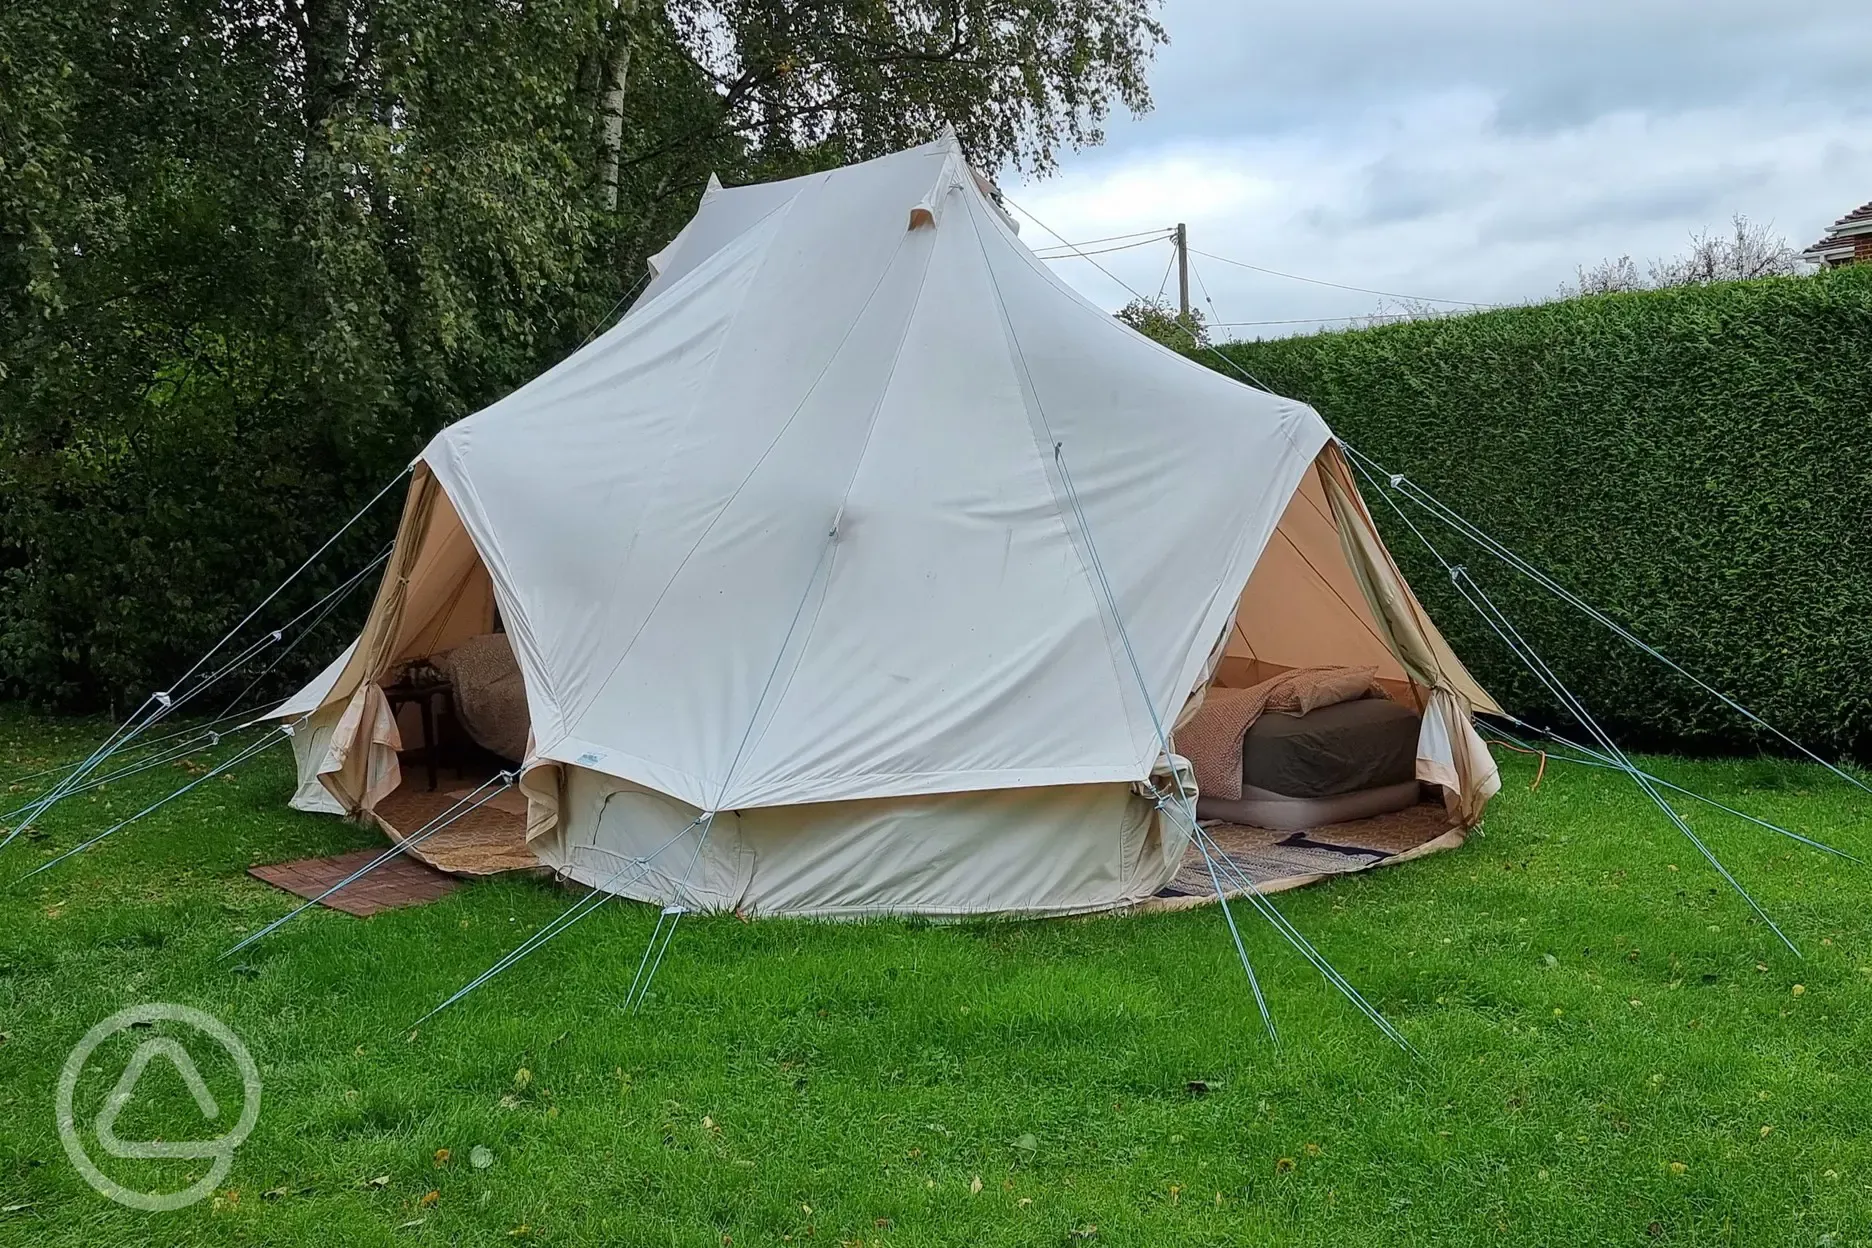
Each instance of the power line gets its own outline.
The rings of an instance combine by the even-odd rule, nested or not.
[[[1205,347],[1237,373],[1252,384],[1270,393],[1276,392],[1213,342],[1205,340],[1198,342],[1194,332],[1184,327],[1194,343]],[[1192,265],[1191,269],[1213,318],[1219,318],[1219,312],[1198,270]]]
[[[1231,369],[1253,386],[1267,393],[1276,393],[1238,362],[1211,344],[1203,343],[1192,330],[1180,321],[1174,322],[1179,325],[1195,347],[1206,347]],[[1003,203],[1026,216],[1042,229],[1060,240],[1062,244],[1072,247],[1060,233],[1004,195]],[[1095,260],[1088,258],[1088,262],[1140,300],[1144,298],[1138,291]]]
[[[1070,250],[1078,258],[1084,259],[1140,301],[1148,302],[1145,296],[1092,257],[1037,217],[1030,211],[1019,205],[1004,194],[1003,201],[1007,206],[1015,209],[1038,226],[1059,240],[1060,245]]]
[[[1066,248],[1052,247],[1036,250],[1035,254],[1043,259],[1060,259],[1105,254],[1146,246],[1150,246],[1168,239],[1172,236],[1166,233],[1160,233],[1135,241],[1087,250],[1083,249],[1084,245]],[[1045,252],[1059,254],[1041,254]]]
[[[1071,248],[1083,248],[1121,240],[1138,238],[1149,236],[1153,239],[1157,237],[1166,237],[1173,232],[1168,226],[1155,229],[1086,240],[1076,244],[1062,242],[1062,245]]]
[[[1473,301],[1455,300],[1405,294],[1345,284],[1272,269],[1207,252],[1191,249],[1198,254],[1228,264],[1269,275],[1338,289],[1415,302],[1447,304],[1475,308],[1494,308],[1502,305]]]
[[[1073,244],[1028,211],[1004,196],[1005,201],[1060,241],[1059,245],[1034,249],[1034,254],[1043,261],[1075,258],[1090,261],[1092,256],[1143,246],[1176,237],[1175,228],[1116,235]],[[1186,254],[1197,254],[1231,265],[1272,276],[1337,289],[1412,302],[1440,304],[1456,307],[1484,309],[1504,306],[1500,304],[1415,295],[1363,287],[1277,270],[1189,247]],[[1348,322],[1371,319],[1409,319],[1410,314],[1389,314],[1376,313],[1363,316],[1326,317],[1234,322],[1211,321],[1213,325],[1243,327],[1295,324]],[[1137,297],[1138,293],[1104,267],[1094,265]],[[1213,315],[1215,306],[1205,290],[1204,294]],[[1117,246],[1091,248],[1113,241]]]
[[[1284,319],[1244,321],[1210,321],[1211,327],[1247,327],[1379,320],[1417,319],[1418,313],[1370,313],[1353,316],[1329,317],[1311,317]]]

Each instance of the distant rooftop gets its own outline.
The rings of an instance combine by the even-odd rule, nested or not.
[[[1812,263],[1829,267],[1872,261],[1872,203],[1867,203],[1838,220],[1829,230],[1825,236],[1802,253],[1802,258]]]

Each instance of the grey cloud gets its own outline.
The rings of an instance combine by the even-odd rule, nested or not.
[[[1067,157],[1057,180],[1018,192],[1072,238],[1094,237],[1188,218],[1203,250],[1346,285],[1495,303],[1547,298],[1582,265],[1627,252],[1642,262],[1682,251],[1691,232],[1723,227],[1734,212],[1776,225],[1798,248],[1872,189],[1872,5],[1713,0],[1316,0],[1312,3],[1169,0],[1163,16],[1174,40],[1152,77],[1159,111],[1141,120],[1112,119],[1108,147]],[[1246,322],[1355,317],[1398,305],[1380,297],[1232,268],[1204,259],[1198,271],[1221,316]],[[1124,284],[1148,293],[1159,288],[1166,257],[1155,247],[1102,258]],[[1060,270],[1091,297],[1115,308],[1127,296],[1121,284],[1078,261]],[[1243,329],[1244,334],[1303,332],[1306,325]]]
[[[1134,128],[1112,127],[1115,145],[1176,135],[1279,134],[1386,107],[1403,96],[1470,86],[1499,98],[1498,123],[1510,131],[1546,133],[1621,110],[1678,110],[1732,103],[1739,99],[1784,102],[1832,99],[1872,81],[1872,6],[1788,0],[1775,4],[1715,0],[1335,0],[1242,4],[1237,0],[1170,0],[1163,13],[1172,38],[1152,79],[1159,112]]]
[[[1535,239],[1573,238],[1663,218],[1720,221],[1735,212],[1723,205],[1734,200],[1739,189],[1764,185],[1772,176],[1772,170],[1759,168],[1713,170],[1709,176],[1658,185],[1617,188],[1591,193],[1569,201],[1517,206],[1478,225],[1476,241],[1487,244],[1524,242]]]

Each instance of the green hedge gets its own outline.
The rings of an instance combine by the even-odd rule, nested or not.
[[[1228,355],[1275,390],[1313,403],[1342,438],[1394,471],[1403,473],[1693,671],[1818,750],[1872,758],[1872,266],[1812,276],[1596,297],[1366,330],[1230,345]],[[1438,525],[1424,534],[1473,573],[1596,714],[1635,743],[1727,752],[1770,744],[1735,715]],[[1565,722],[1382,499],[1366,488],[1381,530],[1437,620],[1486,686],[1511,709],[1555,725]]]

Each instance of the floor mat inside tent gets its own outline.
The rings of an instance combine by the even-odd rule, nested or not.
[[[418,769],[405,768],[405,782],[376,806],[373,815],[393,841],[399,842],[421,831],[432,821],[460,803],[463,808],[488,797],[483,804],[455,817],[444,828],[427,835],[409,850],[410,855],[450,874],[478,876],[541,868],[541,864],[527,846],[525,837],[526,815],[525,797],[513,786],[489,796],[486,789],[476,794],[474,782],[445,780],[434,790],[427,789]]]
[[[1462,845],[1465,837],[1440,803],[1425,802],[1401,811],[1365,819],[1293,831],[1278,831],[1221,822],[1205,822],[1204,829],[1223,855],[1262,895],[1303,886],[1324,878],[1402,862]],[[1176,876],[1159,892],[1134,908],[1143,911],[1173,910],[1215,902],[1216,890],[1203,854],[1192,843]],[[1223,881],[1228,896],[1240,896],[1246,889],[1230,886],[1226,875]]]

